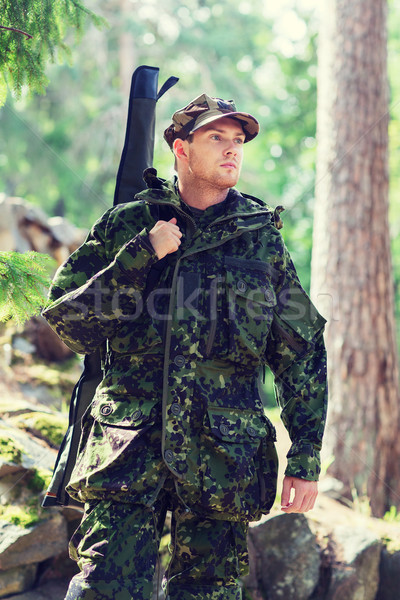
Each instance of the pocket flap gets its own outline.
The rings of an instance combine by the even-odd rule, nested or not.
[[[304,290],[299,286],[285,289],[280,296],[280,304],[279,308],[276,312],[279,318],[287,325],[286,329],[292,330],[299,336],[307,342],[312,342],[317,334],[322,330],[327,320],[319,314],[316,308]]]
[[[212,434],[216,437],[227,442],[255,442],[271,434],[270,433],[266,418],[262,415],[252,411],[214,407],[209,407],[207,411]]]
[[[156,416],[156,410],[155,406],[157,401],[139,400],[133,398],[130,400],[126,398],[119,402],[113,401],[106,397],[99,397],[94,402],[91,408],[91,415],[99,422],[114,426],[136,429],[140,428],[146,423]],[[153,407],[155,409],[152,414]]]
[[[230,268],[226,270],[226,283],[228,287],[235,296],[239,296],[244,298],[250,303],[254,303],[269,307],[274,307],[277,303],[276,295],[271,281],[266,273],[260,270],[251,269],[247,271],[241,268],[237,269]]]

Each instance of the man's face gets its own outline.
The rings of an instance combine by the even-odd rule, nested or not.
[[[239,178],[243,155],[243,146],[245,139],[245,135],[241,126],[237,120],[227,117],[223,117],[193,132],[192,142],[185,142],[185,148],[188,159],[188,166],[190,177],[201,186],[209,186],[221,189],[226,189],[235,186]]]

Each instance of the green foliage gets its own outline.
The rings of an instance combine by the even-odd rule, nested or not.
[[[43,491],[46,490],[50,483],[51,479],[51,473],[35,468],[34,468],[30,474],[27,484],[28,489],[36,494],[38,494]]]
[[[384,514],[383,519],[384,521],[391,522],[400,523],[400,513],[396,507],[392,505],[389,510]]]
[[[272,205],[283,204],[284,235],[305,287],[309,288],[315,151],[316,75],[316,34],[318,25],[312,8],[305,8],[306,3],[289,0],[275,7],[260,0],[233,3],[226,0],[168,0],[133,0],[129,3],[86,0],[85,4],[106,18],[111,27],[104,36],[94,26],[89,26],[78,49],[72,48],[72,65],[49,66],[47,74],[51,82],[45,96],[14,102],[9,99],[0,116],[0,187],[6,194],[19,196],[43,208],[48,214],[65,216],[76,224],[88,228],[112,203],[116,175],[124,137],[127,103],[126,83],[121,76],[125,69],[129,74],[140,64],[160,66],[160,85],[171,74],[181,79],[157,104],[156,143],[154,161],[160,175],[166,178],[172,174],[172,154],[162,138],[162,131],[169,123],[172,112],[201,92],[235,99],[239,109],[251,112],[260,120],[261,134],[250,144],[246,145],[245,160],[239,188],[264,199]]]
[[[58,448],[62,442],[68,426],[68,419],[66,415],[61,415],[42,412],[31,412],[18,417],[16,421],[17,426],[33,433],[43,439],[52,446]]]
[[[5,462],[9,462],[17,464],[22,464],[23,449],[17,445],[15,441],[12,440],[10,436],[5,433],[0,433],[0,460]]]
[[[48,61],[54,62],[57,52],[61,58],[70,60],[71,52],[64,40],[67,31],[70,27],[74,29],[78,40],[81,36],[86,16],[94,23],[99,26],[105,21],[98,17],[78,0],[0,0],[0,13],[1,17],[0,34],[0,106],[4,105],[8,83],[18,98],[23,86],[27,84],[32,92],[43,94],[48,83],[45,73],[45,66]]]
[[[51,260],[50,256],[31,251],[23,254],[15,252],[0,252],[0,321],[5,321],[12,318],[20,325],[32,316],[38,313],[45,303],[46,293],[50,280],[47,269]]]
[[[14,505],[8,505],[0,506],[0,519],[19,526],[23,528],[31,527],[36,524],[41,520],[41,509],[37,506],[37,502],[31,501],[28,506]]]

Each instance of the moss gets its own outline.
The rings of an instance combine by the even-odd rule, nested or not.
[[[20,427],[37,435],[54,447],[59,447],[67,430],[68,424],[68,420],[66,415],[55,414],[40,412],[31,412],[23,415],[23,418],[19,417],[15,423]]]
[[[391,555],[400,551],[400,541],[398,538],[396,539],[389,538],[385,538],[382,540],[387,550]]]
[[[50,483],[51,479],[51,473],[40,469],[35,468],[30,475],[27,485],[28,489],[33,492],[37,494],[47,489]]]
[[[26,367],[26,373],[35,383],[46,385],[53,388],[58,387],[64,392],[70,391],[76,383],[76,382],[81,370],[79,362],[75,358],[63,362],[62,365],[48,366],[47,364],[37,362],[34,364]]]
[[[23,450],[10,436],[5,433],[0,433],[0,458],[5,462],[11,462],[17,464],[22,464]]]
[[[31,505],[25,506],[7,505],[5,506],[0,506],[0,519],[21,527],[27,528],[38,523],[41,519],[41,512],[39,507]]]

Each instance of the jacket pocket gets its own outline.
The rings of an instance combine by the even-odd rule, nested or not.
[[[117,403],[107,396],[95,398],[83,420],[82,433],[77,461],[73,470],[68,488],[70,494],[81,500],[118,494],[135,493],[144,498],[148,489],[154,487],[153,482],[157,470],[156,465],[160,464],[161,430],[161,402],[153,400],[127,398]]]
[[[161,413],[161,402],[157,411],[156,401],[139,398],[131,398],[124,401],[115,402],[106,396],[102,397],[100,396],[93,402],[90,413],[92,417],[98,422],[106,426],[126,428],[129,429],[139,429],[143,427],[148,423],[154,421],[158,413]]]
[[[233,268],[230,264],[226,271],[226,287],[228,308],[229,358],[234,361],[241,362],[247,357],[261,359],[266,346],[266,340],[273,317],[273,310],[277,303],[274,287],[267,273],[263,270],[251,268],[247,270],[243,267]]]
[[[202,467],[201,502],[205,508],[224,512],[237,516],[241,515],[251,519],[259,515],[261,496],[261,492],[258,473],[258,452],[263,440],[268,434],[265,417],[261,414],[253,411],[216,407],[209,407],[207,411],[201,450]]]

